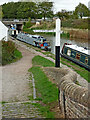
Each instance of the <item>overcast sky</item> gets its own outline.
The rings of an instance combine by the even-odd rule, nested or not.
[[[69,11],[71,10],[75,10],[75,8],[79,3],[80,2],[84,4],[88,7],[88,3],[90,0],[49,0],[54,2],[54,7],[55,11],[54,9],[55,12],[62,10],[60,9],[65,9]],[[5,3],[12,2],[10,1],[15,1],[16,2],[20,0],[0,0],[0,5],[4,4]]]

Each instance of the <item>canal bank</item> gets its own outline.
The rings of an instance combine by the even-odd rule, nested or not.
[[[65,37],[61,37],[60,44],[60,51],[61,51],[64,44],[65,43],[67,43],[75,45],[82,47],[84,47],[88,48],[89,47],[88,40],[84,39],[76,39],[72,38],[72,39]],[[51,53],[55,54],[55,42],[56,38],[55,35],[51,34],[53,35],[48,34],[38,33],[40,35],[44,37],[50,42],[51,46]],[[37,34],[37,33],[36,32],[36,34]]]
[[[39,67],[41,67],[40,69],[44,69],[42,68],[42,63],[44,65],[43,67],[45,67],[45,62],[42,62],[39,59],[37,61],[35,60],[35,61],[33,61],[33,64],[34,64],[33,68],[34,67],[34,69],[31,70],[35,70],[33,72],[34,75],[36,71],[36,68],[38,68],[39,69]],[[40,56],[43,56],[44,58],[41,57],[41,59],[47,58],[47,59],[52,60],[54,62],[54,60],[49,57],[41,53],[41,52],[36,52],[36,51],[33,51],[33,54],[35,52],[35,53],[38,53]],[[38,72],[41,72],[39,70],[37,70],[37,73],[36,73],[35,78],[36,78],[36,83],[38,79],[40,79],[41,81],[40,83],[44,81],[41,78],[44,76],[41,77],[37,75],[39,75]],[[28,47],[26,47],[28,50],[32,51],[31,47],[28,45]],[[41,99],[41,94],[39,94],[40,95],[40,98],[39,99],[41,100],[41,103],[42,103],[43,99]],[[23,45],[24,48],[26,44]],[[65,66],[60,66],[64,68]],[[53,78],[54,76],[52,76],[52,73],[51,76]],[[79,78],[79,80],[82,80]],[[45,84],[44,84],[44,87],[45,87]],[[51,94],[51,96],[54,94]],[[19,42],[21,44],[21,42]],[[39,63],[37,64],[37,62]],[[55,79],[53,79],[55,81]],[[44,94],[45,91],[43,93]],[[78,107],[77,110],[78,110]],[[35,66],[35,65],[37,65]],[[35,67],[37,67],[35,68]],[[68,69],[68,67],[67,68]],[[50,72],[50,70],[49,71]],[[55,71],[54,72],[55,73]],[[85,85],[85,83],[84,84]],[[47,89],[45,88],[45,89]],[[46,97],[44,96],[44,97]],[[23,44],[23,43],[22,43]],[[44,52],[44,51],[43,51]],[[46,63],[47,63],[47,62]],[[66,68],[65,68],[66,69]],[[47,71],[47,70],[46,70]],[[57,73],[57,72],[56,72]],[[70,72],[71,73],[71,72]],[[49,74],[50,75],[50,74]],[[39,78],[38,78],[39,77]],[[40,89],[40,88],[39,88]],[[45,100],[45,99],[44,99]],[[45,101],[46,102],[46,101]],[[77,103],[76,103],[77,104]],[[50,105],[50,104],[49,104]],[[54,109],[54,108],[53,108]]]
[[[62,29],[64,32],[65,33],[69,33],[70,37],[71,40],[71,38],[76,39],[84,39],[88,40],[88,29],[80,29],[70,28],[66,28],[62,27]]]
[[[68,67],[62,64],[60,64],[61,68],[57,68],[57,70],[55,69],[54,64],[55,63],[51,63],[51,61],[54,62],[56,61],[50,57],[51,53],[47,54],[47,51],[44,51],[32,46],[25,43],[19,42],[21,41],[14,40],[15,43],[22,47],[22,49],[25,55],[21,60],[25,60],[26,62],[24,62],[18,61],[21,67],[15,71],[19,71],[19,69],[24,70],[22,67],[23,66],[23,68],[28,67],[25,65],[31,66],[31,58],[33,58],[32,61],[33,65],[30,72],[32,72],[33,73],[36,84],[35,83],[36,89],[40,90],[40,91],[35,93],[38,93],[38,98],[35,100],[39,102],[37,103],[32,103],[32,96],[30,91],[26,90],[26,92],[29,92],[29,97],[30,99],[28,101],[27,94],[25,94],[25,96],[20,95],[24,98],[21,99],[20,100],[25,99],[26,102],[25,102],[18,104],[18,102],[16,98],[15,100],[17,101],[15,104],[12,104],[11,101],[9,105],[8,103],[3,104],[4,106],[3,110],[6,111],[3,114],[5,118],[6,112],[11,112],[10,113],[8,117],[13,117],[11,116],[13,113],[13,116],[20,117],[20,115],[24,117],[28,116],[29,119],[30,115],[32,115],[32,118],[36,117],[38,118],[42,115],[36,110],[40,110],[43,113],[48,115],[48,119],[49,118],[53,117],[53,114],[48,111],[51,110],[51,112],[56,112],[56,118],[62,118],[63,116],[60,112],[58,104],[58,100],[57,102],[50,102],[55,99],[55,101],[57,97],[53,97],[55,96],[59,93],[58,92],[57,90],[53,91],[53,89],[51,90],[51,84],[49,84],[50,86],[48,86],[48,83],[49,82],[50,83],[57,80],[62,80],[59,77],[60,74],[62,78],[62,74],[58,73],[60,72],[59,69],[61,69],[61,71],[61,72],[64,70],[62,70],[63,67],[65,69],[69,70],[69,68]],[[83,85],[86,90],[88,86],[88,83],[82,77],[78,76],[75,79],[79,80],[81,83],[79,84],[84,84]],[[31,76],[29,80],[27,77],[27,74],[24,79],[22,79],[23,75],[21,77],[20,76],[19,74],[22,72],[18,72],[19,78],[19,81],[14,81],[20,83],[20,78],[21,78],[24,82],[30,82],[29,86],[31,83]],[[47,72],[47,67],[49,67],[48,71],[50,72],[49,77],[51,77],[51,79],[48,79],[44,73],[43,69],[44,70]],[[17,67],[17,62],[10,65],[10,66],[14,66],[14,64],[16,69]],[[19,107],[21,107],[21,109],[18,109],[19,110],[21,111],[20,114],[19,114],[17,113],[17,109]],[[15,107],[15,111],[7,108],[14,107]],[[47,83],[47,91],[46,88],[46,83],[47,79],[49,80]],[[23,110],[23,109],[28,110],[28,115],[27,113],[26,115],[27,111],[22,111]],[[34,57],[35,55],[39,55],[39,59],[38,56]],[[16,75],[14,74],[16,73],[10,69],[8,69],[15,73],[13,74]],[[27,58],[27,57],[30,58],[30,59],[29,58],[27,63]],[[23,82],[20,84],[18,84],[19,85],[23,84]],[[40,109],[35,109],[35,108],[39,108]],[[12,72],[6,71],[10,73]],[[6,66],[7,67],[9,68],[9,66]],[[42,92],[42,94],[40,93],[39,92]],[[16,97],[19,99],[18,96]],[[75,73],[76,74],[78,75],[79,74]],[[55,76],[56,74],[57,78]],[[17,84],[13,83],[16,85],[17,85]],[[24,89],[24,88],[25,87],[21,88]],[[33,90],[31,89],[30,89],[31,91]],[[79,85],[77,86],[80,87]],[[47,102],[49,101],[50,103]],[[48,106],[45,105],[47,104]],[[22,63],[23,65],[21,65]],[[50,70],[51,68],[52,70]],[[52,71],[53,70],[53,74]],[[39,83],[38,81],[39,79]],[[13,84],[12,82],[11,84]],[[54,85],[53,83],[52,85]],[[32,88],[31,86],[30,88]],[[41,89],[42,86],[42,90]],[[50,93],[50,89],[51,91]],[[48,95],[47,93],[48,91]],[[48,96],[48,100],[47,98]],[[8,111],[6,110],[8,109]],[[26,51],[28,52],[25,52]],[[48,59],[50,60],[47,60]],[[6,83],[5,84],[6,86]],[[42,85],[41,84],[42,82]],[[5,90],[5,87],[4,88]],[[9,88],[10,90],[10,87]],[[25,90],[24,91],[25,93]],[[43,103],[44,102],[46,103]],[[32,109],[29,109],[30,108]],[[78,111],[78,108],[77,109]],[[35,113],[37,114],[34,114]],[[47,116],[46,117],[47,119]]]

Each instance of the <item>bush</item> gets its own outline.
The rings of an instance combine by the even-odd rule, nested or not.
[[[22,57],[21,53],[16,49],[15,45],[16,44],[11,41],[2,41],[2,63],[0,64],[5,65],[14,61]]]

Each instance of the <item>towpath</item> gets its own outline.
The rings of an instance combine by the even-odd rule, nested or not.
[[[36,101],[30,101],[28,96],[32,96],[32,88],[31,89],[29,85],[31,84],[32,87],[32,82],[29,78],[28,68],[32,67],[32,58],[36,55],[40,55],[54,62],[55,62],[52,58],[48,57],[45,55],[39,52],[38,52],[31,48],[26,46],[25,44],[19,41],[15,40],[14,42],[19,46],[18,49],[22,52],[23,56],[24,57],[20,60],[16,62],[9,65],[3,66],[2,69],[2,101],[9,102],[2,105],[2,116],[6,118],[14,118],[12,117],[19,118],[40,118],[43,116],[38,112],[38,108],[36,108],[31,104]],[[78,76],[78,80],[81,85],[85,87],[89,86],[88,85],[87,81],[85,80],[77,74]],[[61,67],[63,67],[67,68],[67,66],[61,64]]]
[[[7,103],[2,104],[2,117],[5,118],[40,118],[41,116],[41,115],[38,110],[38,109],[31,104],[35,102],[36,101],[31,101],[29,98],[30,95],[31,97],[33,92],[32,89],[32,80],[29,79],[30,75],[30,73],[28,73],[28,69],[32,67],[32,58],[36,55],[34,54],[26,49],[26,48],[19,46],[18,48],[22,53],[23,57],[18,61],[16,62],[2,67],[2,101]]]
[[[55,60],[49,57],[48,57],[42,53],[40,52],[38,52],[31,48],[26,46],[26,45],[21,42],[16,40],[15,42],[20,45],[29,50],[30,52],[31,50],[33,54],[36,54],[48,59],[55,63]],[[82,87],[86,87],[88,90],[88,88],[90,84],[82,77],[77,73],[76,72],[77,76],[77,80]],[[67,68],[68,70],[68,68],[69,67],[60,63],[60,66],[64,68]],[[74,69],[70,68],[69,69],[72,69],[72,70]],[[75,72],[76,71],[74,71],[74,72]]]

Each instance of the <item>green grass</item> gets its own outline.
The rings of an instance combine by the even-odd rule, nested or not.
[[[18,50],[16,49],[14,52],[14,59],[11,61],[14,62],[20,59],[21,57],[22,59],[22,53]]]
[[[17,49],[14,51],[13,58],[11,60],[7,60],[5,63],[5,64],[3,62],[2,60],[2,63],[3,65],[10,64],[11,63],[15,62],[22,58],[22,53],[18,50]]]
[[[58,101],[58,89],[55,84],[54,84],[50,81],[49,80],[49,79],[40,67],[34,65],[39,65],[45,67],[53,67],[54,65],[54,63],[49,60],[46,59],[38,55],[39,56],[36,56],[32,59],[33,67],[29,69],[29,72],[33,72],[32,73],[34,76],[35,81],[35,85],[37,93],[37,98],[35,99],[42,102],[38,103],[34,103],[32,104],[39,108],[39,110],[43,116],[45,116],[47,118],[54,118],[54,114],[56,113],[50,111],[50,104]]]
[[[35,65],[40,65],[44,67],[52,67],[53,66],[54,67],[55,66],[53,62],[49,60],[45,59],[45,58],[38,55],[39,56],[35,56],[32,60],[32,63]]]
[[[39,110],[43,116],[45,116],[47,118],[54,118],[54,112],[50,112],[49,107],[50,106],[46,107],[48,106],[42,106],[41,104],[37,103],[33,103],[34,106],[38,108],[39,108]]]
[[[55,84],[52,84],[51,80],[50,82],[48,78],[40,67],[32,67],[29,71],[33,73],[35,81],[35,83],[36,89],[38,94],[39,92],[41,96],[38,96],[36,100],[38,100],[42,101],[42,103],[46,105],[42,106],[39,106],[40,110],[42,113],[42,115],[44,111],[45,112],[45,116],[48,118],[51,118],[51,115],[53,117],[54,116],[50,110],[49,104],[54,102],[58,100],[58,90]],[[44,110],[45,108],[46,110],[47,111]],[[48,109],[49,112],[47,112]]]
[[[90,72],[88,71],[84,68],[79,66],[80,66],[62,57],[61,59],[61,63],[68,66],[68,67],[71,67],[70,65],[72,65],[72,67],[74,69],[74,71],[76,71],[77,73],[80,74],[80,76],[87,80],[90,84],[89,75],[90,75]],[[47,66],[52,66],[52,65],[55,66],[54,63],[50,61],[48,62],[48,60],[45,60],[46,59],[40,56],[37,56],[34,58],[34,64],[38,64],[38,65],[41,65],[45,67],[47,67]],[[49,55],[50,54],[50,52],[46,52],[42,54],[44,54],[50,56],[51,58],[56,59],[54,58],[54,55],[51,54],[51,56]],[[75,69],[75,67],[81,70],[77,70],[77,69]],[[64,63],[63,61],[66,61],[67,63]],[[67,64],[70,63],[70,65]],[[39,59],[40,57],[41,59]],[[35,63],[35,62],[37,62]],[[76,66],[74,67],[74,66]],[[45,61],[44,60],[45,60]],[[50,62],[50,63],[49,62]]]
[[[74,69],[78,74],[81,74],[79,75],[85,79],[90,83],[90,79],[89,78],[90,72],[84,68],[83,68],[78,65],[77,65],[74,63],[62,57],[61,59],[61,63],[66,65],[69,67],[71,67],[71,66],[69,66],[72,65],[73,70]],[[71,65],[69,65],[65,63],[62,61],[66,61],[67,63],[71,63],[69,64]],[[74,66],[79,69],[81,70],[79,70],[75,69]]]
[[[74,71],[76,71],[78,74],[80,74],[80,76],[87,80],[87,81],[90,82],[89,78],[90,72],[89,72],[85,68],[79,66],[80,66],[62,57],[61,57],[61,63],[68,66],[68,67],[71,67],[70,65],[72,65],[72,67],[74,69]],[[34,58],[34,64],[35,64],[35,62],[38,62],[36,64],[41,65],[42,64],[45,67],[48,66],[48,64],[49,64],[49,66],[52,66],[53,63],[53,66],[55,66],[53,62],[50,61],[49,62],[47,62],[48,60],[45,60],[46,59],[40,56],[37,56]],[[44,52],[43,54],[47,55],[48,56],[52,58],[55,59],[55,57],[54,57],[55,55],[52,54],[49,52],[46,51],[46,52]],[[74,65],[76,68],[79,68],[80,70],[78,70],[74,68]],[[64,63],[63,61],[66,61],[67,63]],[[70,63],[70,65],[67,64],[67,63]],[[41,58],[41,60],[39,58]],[[44,63],[46,61],[46,63]],[[52,63],[50,64],[50,63]],[[51,55],[50,54],[51,54]],[[36,60],[35,60],[36,59]],[[44,60],[45,60],[45,61]],[[50,62],[50,63],[49,63]],[[47,65],[46,64],[47,64]]]
[[[1,103],[0,101],[0,104],[4,104],[9,102],[2,101]]]

